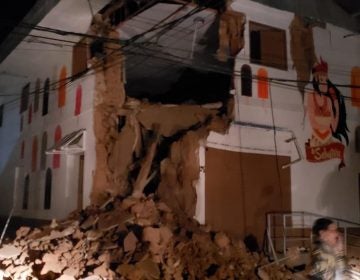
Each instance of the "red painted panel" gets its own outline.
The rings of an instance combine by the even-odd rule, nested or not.
[[[257,75],[258,77],[258,97],[264,99],[268,99],[269,95],[269,90],[268,75],[267,70],[263,68],[259,68],[258,71]]]
[[[58,154],[54,154],[53,157],[53,168],[55,169],[60,167],[60,155]],[[61,139],[61,127],[58,125],[56,128],[54,137],[54,141],[55,143]]]
[[[79,115],[81,112],[82,96],[82,89],[81,85],[79,85],[76,90],[76,94],[75,107],[75,116]]]

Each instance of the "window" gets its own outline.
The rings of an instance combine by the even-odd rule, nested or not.
[[[356,107],[360,107],[360,88],[358,87],[352,87],[351,90],[351,94],[352,106]],[[351,85],[354,86],[360,86],[360,67],[353,67],[351,71]]]
[[[59,79],[58,99],[58,107],[60,108],[65,106],[66,100],[66,87],[67,79],[66,75],[67,75],[66,67],[64,65],[61,69]]]
[[[53,168],[55,169],[60,167],[60,154],[54,154],[53,157]],[[55,143],[61,139],[61,127],[59,126],[57,126],[55,131],[54,138],[54,143]]]
[[[24,118],[22,114],[20,117],[20,131],[22,131],[24,127]]]
[[[269,90],[268,75],[267,70],[263,68],[259,68],[258,71],[257,75],[258,85],[258,97],[264,99],[268,99],[269,95]]]
[[[51,207],[51,199],[52,181],[52,173],[50,168],[48,168],[46,172],[45,185],[44,205],[44,209],[50,209]]]
[[[4,106],[2,103],[0,106],[0,127],[2,127],[3,119],[4,110]]]
[[[32,153],[31,168],[32,172],[34,172],[36,171],[37,163],[38,145],[38,140],[36,136],[33,137],[32,149]]]
[[[49,78],[47,78],[44,83],[44,87],[43,102],[42,115],[44,116],[48,114],[49,95],[50,91],[50,82]]]
[[[87,49],[86,38],[84,38],[78,42],[73,48],[72,59],[72,76],[75,77],[80,74],[84,73],[87,69]]]
[[[241,95],[251,97],[252,95],[252,71],[250,66],[246,64],[241,67]]]
[[[251,63],[259,64],[281,69],[287,70],[286,42],[286,35],[285,30],[275,28],[254,22],[249,22],[250,44],[250,59]]]
[[[82,89],[81,85],[79,85],[76,90],[76,94],[75,107],[75,113],[74,111],[75,116],[79,115],[81,112],[82,95]]]
[[[47,147],[47,134],[45,131],[42,136],[41,150],[40,161],[40,166],[41,170],[44,170],[46,167],[46,152],[45,154]]]
[[[21,95],[20,108],[20,113],[21,113],[27,110],[29,101],[30,89],[30,83],[29,83],[23,87]]]
[[[30,104],[28,112],[28,124],[31,124],[32,120],[32,104]]]
[[[21,115],[20,120],[20,131],[24,130],[23,129],[23,115]]]
[[[24,189],[22,205],[22,209],[28,209],[29,199],[29,191],[30,179],[28,174],[25,178],[24,183]]]
[[[39,104],[40,88],[40,80],[39,77],[36,81],[35,85],[34,98],[34,112],[35,114],[38,110],[39,108]]]

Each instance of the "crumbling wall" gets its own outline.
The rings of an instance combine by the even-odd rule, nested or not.
[[[297,86],[303,97],[304,97],[305,87],[307,83],[303,81],[309,81],[311,74],[311,70],[316,61],[314,46],[313,34],[311,25],[306,25],[304,21],[299,17],[295,15],[290,25],[290,31],[291,37],[290,48],[291,55],[297,75]]]
[[[219,36],[219,47],[217,53],[217,58],[221,61],[226,61],[230,58],[234,58],[240,51],[244,46],[244,27],[246,20],[246,18],[244,14],[238,12],[227,10],[226,12],[222,13],[220,17]]]
[[[122,57],[119,45],[111,42],[105,42],[102,51],[92,57],[91,62],[95,72],[94,122],[94,133],[96,140],[96,165],[93,183],[93,188],[91,196],[91,202],[98,203],[103,201],[106,191],[121,192],[124,186],[119,178],[118,170],[114,170],[114,165],[111,160],[113,154],[118,154],[116,150],[120,147],[119,143],[123,142],[122,135],[119,135],[117,131],[118,114],[125,100],[125,93],[122,79]],[[114,30],[99,16],[94,17],[94,21],[91,27],[91,33],[100,36],[112,38],[118,38],[119,34]],[[117,162],[121,165],[127,165],[123,162],[128,158],[125,157]]]
[[[171,147],[169,157],[165,159],[161,162],[161,180],[158,191],[159,196],[170,205],[178,212],[182,210],[190,217],[195,216],[196,196],[195,185],[199,177],[200,168],[199,165],[198,151],[201,139],[205,138],[207,135],[207,131],[203,129],[196,131],[190,131],[183,137],[174,143]]]
[[[195,214],[196,198],[195,185],[199,176],[199,167],[198,150],[201,141],[206,138],[211,129],[225,134],[233,116],[233,99],[229,94],[225,99],[222,95],[219,102],[201,105],[183,104],[164,104],[152,103],[127,97],[124,90],[122,54],[120,45],[108,40],[100,42],[94,40],[91,50],[92,54],[91,63],[95,70],[94,130],[96,141],[96,168],[94,176],[91,198],[92,203],[100,205],[110,197],[125,197],[131,195],[138,198],[142,196],[144,191],[148,184],[157,184],[154,190],[161,199],[173,207],[175,211],[191,217]],[[243,17],[237,14],[231,13],[224,17],[224,21],[228,24],[228,36],[220,39],[223,43],[227,40],[231,55],[236,53],[241,49],[243,44],[242,39]],[[102,37],[119,38],[119,34],[98,14],[94,19],[90,33]]]

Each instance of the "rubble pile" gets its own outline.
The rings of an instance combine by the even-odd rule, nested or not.
[[[137,198],[131,196],[124,199],[111,199],[100,207],[91,206],[80,212],[74,212],[64,221],[53,221],[49,226],[33,229],[22,227],[17,230],[17,237],[13,242],[0,249],[0,270],[5,279],[59,279],[63,280],[78,279],[94,280],[103,279],[258,279],[255,273],[256,267],[268,262],[257,254],[247,252],[244,244],[241,240],[231,239],[225,233],[212,231],[205,226],[201,226],[194,220],[184,216],[175,215],[165,203],[154,200],[152,196]]]

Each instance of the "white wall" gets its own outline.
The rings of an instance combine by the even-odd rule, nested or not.
[[[90,204],[90,193],[92,185],[92,178],[95,165],[95,142],[93,132],[93,109],[94,75],[90,72],[81,79],[70,82],[66,87],[66,105],[58,109],[58,91],[53,87],[50,92],[48,115],[42,117],[42,95],[40,96],[39,109],[37,113],[33,113],[31,125],[27,123],[28,117],[28,110],[22,113],[24,120],[24,129],[20,132],[19,96],[23,86],[30,82],[30,91],[35,90],[35,82],[38,77],[41,81],[41,90],[46,78],[50,78],[50,83],[59,80],[60,70],[64,65],[67,70],[67,76],[71,76],[72,56],[72,44],[60,43],[55,45],[40,43],[36,41],[28,42],[29,36],[2,63],[0,68],[12,73],[16,73],[18,77],[11,76],[6,80],[1,78],[1,91],[14,94],[1,102],[5,104],[3,125],[0,129],[0,187],[2,195],[0,197],[0,215],[7,215],[12,205],[11,199],[14,187],[14,175],[16,166],[21,166],[21,175],[17,198],[16,215],[41,219],[62,218],[77,208],[79,155],[61,155],[61,164],[59,169],[52,169],[52,154],[47,156],[45,170],[40,170],[40,158],[42,134],[45,130],[48,136],[47,141],[48,148],[54,144],[54,133],[57,125],[61,126],[63,136],[81,128],[86,128],[86,143],[84,171],[84,183],[83,206]],[[38,25],[79,32],[87,32],[91,19],[88,1],[84,0],[76,1],[62,0]],[[51,209],[44,210],[45,178],[47,167],[52,170],[52,190]],[[22,210],[23,184],[24,178],[28,173],[30,177],[30,185],[29,206],[27,210]],[[38,138],[37,168],[35,172],[31,172],[31,149],[34,135]],[[74,116],[76,90],[78,85],[82,85],[82,96],[81,115]],[[95,12],[110,1],[102,0],[92,4]],[[25,153],[24,160],[20,158],[21,141],[25,141]],[[82,38],[74,36],[68,37],[55,36],[60,39],[78,41]],[[31,34],[54,37],[53,34],[44,34],[32,30]],[[7,104],[10,99],[19,99],[11,104]],[[31,95],[29,102],[33,104],[34,97]]]
[[[307,116],[304,120],[304,107],[300,93],[297,89],[271,84],[270,89],[272,100],[272,107],[270,99],[264,101],[257,97],[257,81],[253,79],[253,97],[241,96],[241,87],[239,77],[236,82],[235,103],[235,121],[230,128],[229,133],[224,136],[214,133],[210,134],[206,145],[215,148],[257,153],[275,154],[275,148],[280,155],[290,155],[292,160],[298,159],[298,153],[293,143],[286,143],[285,140],[293,135],[297,138],[302,154],[305,155],[305,142],[311,137],[311,129]],[[359,208],[358,175],[360,171],[360,154],[355,153],[355,128],[360,124],[359,109],[352,107],[350,101],[346,100],[347,115],[347,123],[350,131],[349,135],[350,143],[345,149],[345,159],[346,167],[338,171],[339,159],[334,159],[319,163],[310,163],[305,158],[291,167],[292,208],[296,211],[305,211],[317,213],[359,222]],[[296,80],[296,73],[293,69],[290,51],[290,41],[289,26],[293,18],[293,13],[278,10],[249,1],[234,1],[231,7],[235,10],[246,14],[245,39],[245,46],[236,59],[236,71],[240,71],[242,65],[246,63],[251,67],[254,76],[260,67],[266,68],[270,77],[275,77]],[[328,24],[326,29],[314,28],[315,53],[319,59],[320,55],[329,65],[329,80],[336,84],[351,84],[351,68],[360,65],[360,41],[358,37],[343,38],[343,36],[352,32]],[[249,20],[285,30],[287,41],[288,71],[273,68],[250,63],[249,32]],[[265,128],[252,127],[248,124],[254,124],[278,127],[276,138],[277,145],[275,146],[273,132]],[[352,96],[349,88],[338,88],[344,96]],[[204,205],[203,191],[198,193],[200,197],[200,205]],[[196,215],[202,217],[202,213],[198,211]],[[310,83],[308,87],[313,88]]]

